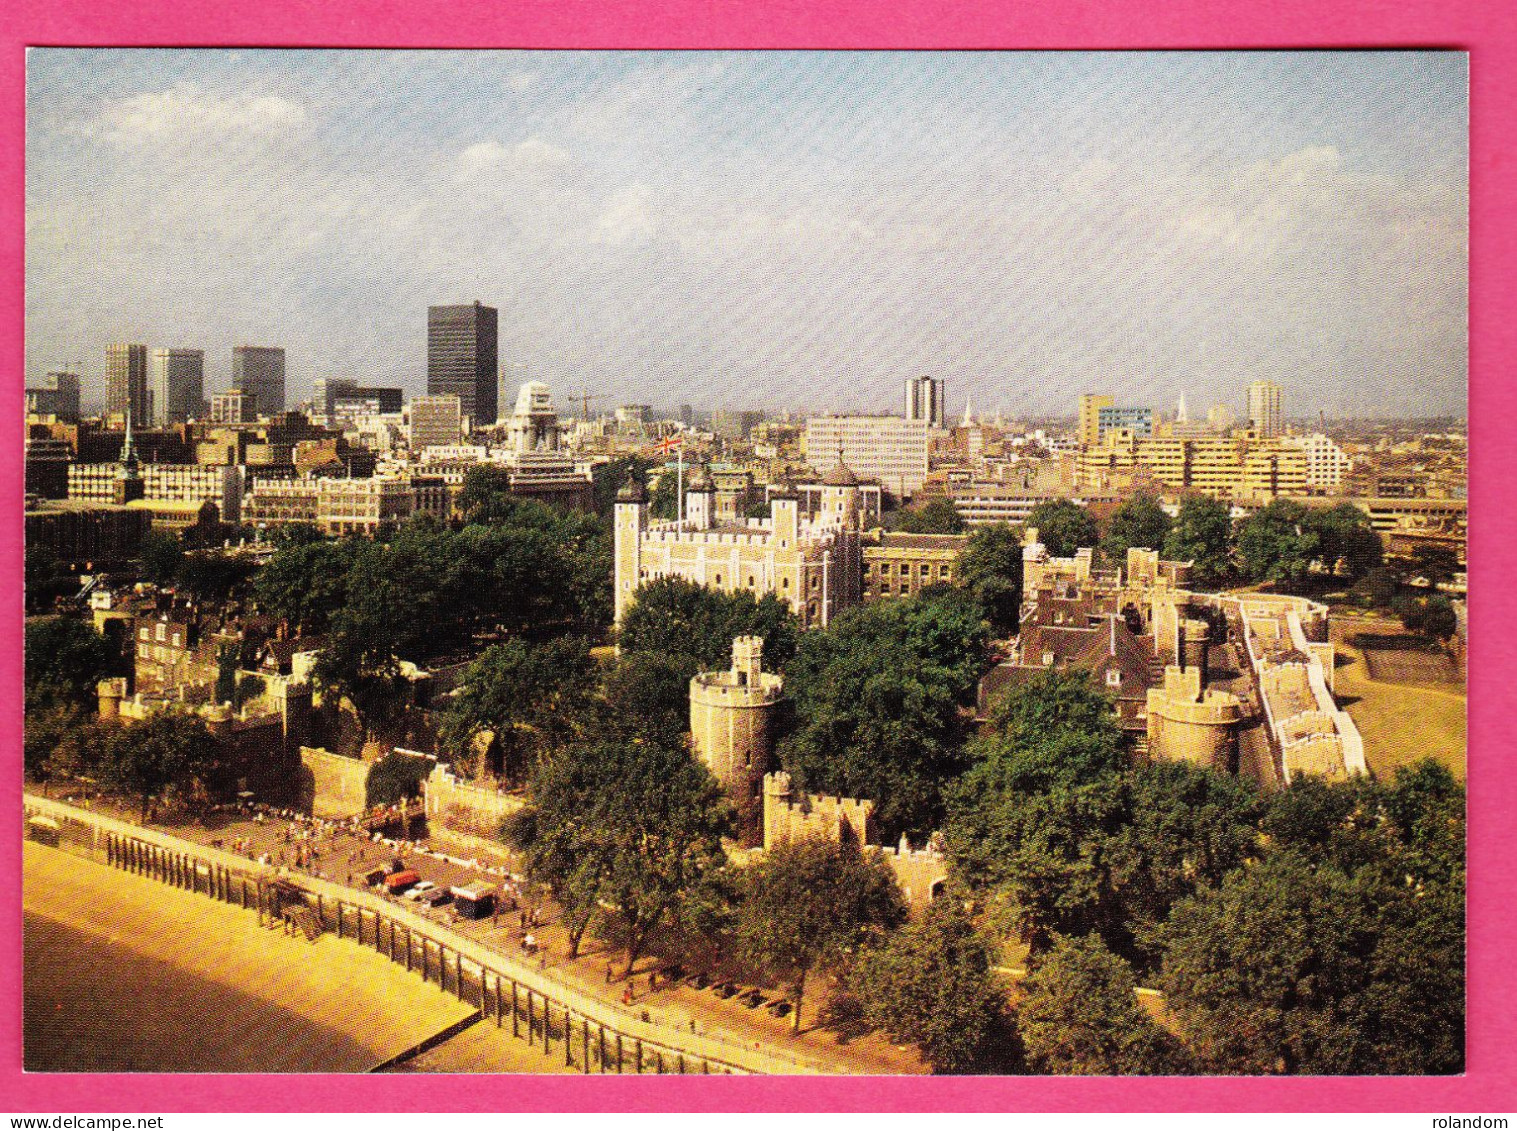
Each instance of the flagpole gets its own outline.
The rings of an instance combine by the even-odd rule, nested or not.
[[[683,489],[683,446],[682,441],[678,444],[678,476],[677,481],[678,503],[678,516],[679,530],[683,530],[685,500]]]

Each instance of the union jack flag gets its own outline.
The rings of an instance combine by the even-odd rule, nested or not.
[[[657,445],[657,451],[661,453],[666,454],[683,446],[683,437],[678,435],[673,435],[662,438]]]

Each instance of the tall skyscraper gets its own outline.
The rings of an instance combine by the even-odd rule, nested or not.
[[[904,415],[907,420],[926,420],[932,427],[941,428],[945,426],[944,381],[927,376],[904,379]]]
[[[204,396],[203,382],[204,354],[203,350],[183,348],[153,348],[149,356],[149,387],[152,393],[153,423],[159,425],[181,422],[200,415]]]
[[[1282,392],[1280,385],[1268,380],[1257,380],[1248,387],[1248,407],[1250,423],[1263,439],[1280,435],[1283,431]]]
[[[498,311],[477,301],[469,305],[428,307],[428,395],[453,395],[459,398],[462,411],[476,427],[495,424],[498,412]]]
[[[106,413],[117,415],[130,415],[139,426],[147,424],[150,418],[147,372],[148,349],[147,345],[118,343],[106,348]]]
[[[234,346],[232,361],[232,389],[252,394],[259,413],[270,416],[283,412],[285,408],[285,352],[283,348],[254,346]]]
[[[61,420],[76,421],[80,418],[80,401],[81,378],[79,374],[69,371],[55,371],[47,373],[45,383],[41,386],[26,386],[26,412],[56,416]]]

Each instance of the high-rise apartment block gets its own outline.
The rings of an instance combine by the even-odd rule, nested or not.
[[[807,460],[811,467],[824,476],[842,463],[862,478],[876,480],[887,490],[902,498],[910,496],[920,490],[928,472],[929,423],[926,419],[908,420],[897,417],[860,416],[828,416],[808,418],[805,439]]]
[[[1088,393],[1080,395],[1079,404],[1077,438],[1081,447],[1093,447],[1100,441],[1100,410],[1114,407],[1114,398],[1108,394],[1094,394]]]
[[[67,371],[54,371],[47,374],[43,386],[26,386],[26,410],[28,414],[51,415],[63,421],[75,421],[79,419],[81,406],[80,401],[81,378],[79,374]]]
[[[1283,431],[1282,392],[1279,385],[1269,380],[1258,380],[1249,385],[1248,404],[1250,424],[1263,439],[1280,435]]]
[[[904,415],[906,419],[927,421],[934,428],[945,428],[945,401],[943,380],[923,376],[914,378],[907,378],[904,383]]]
[[[452,395],[458,398],[462,411],[476,427],[495,424],[498,414],[498,311],[476,301],[470,305],[428,307],[428,394],[434,396]]]
[[[271,417],[285,410],[285,351],[281,347],[237,346],[233,348],[232,367],[232,388],[252,395],[260,413]]]
[[[108,346],[106,350],[106,414],[123,416],[130,415],[135,422],[146,424],[150,419],[148,375],[148,347],[144,344],[130,344],[121,343]]]
[[[364,386],[353,380],[338,378],[316,378],[313,382],[313,410],[317,415],[329,420],[335,417],[397,413],[402,411],[405,399],[403,390],[398,387]]]
[[[149,355],[149,386],[151,393],[154,423],[159,426],[186,421],[201,414],[203,398],[204,354],[203,350],[182,348],[153,348]]]
[[[456,394],[418,396],[412,399],[410,407],[410,448],[417,452],[429,447],[445,447],[458,445],[462,438],[462,421],[463,411],[460,399]]]

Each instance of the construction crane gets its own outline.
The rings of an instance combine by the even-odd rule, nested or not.
[[[603,399],[600,395],[590,393],[587,389],[577,391],[570,391],[567,395],[567,399],[571,405],[577,405],[581,407],[580,419],[586,421],[590,420],[589,407],[591,402]]]

